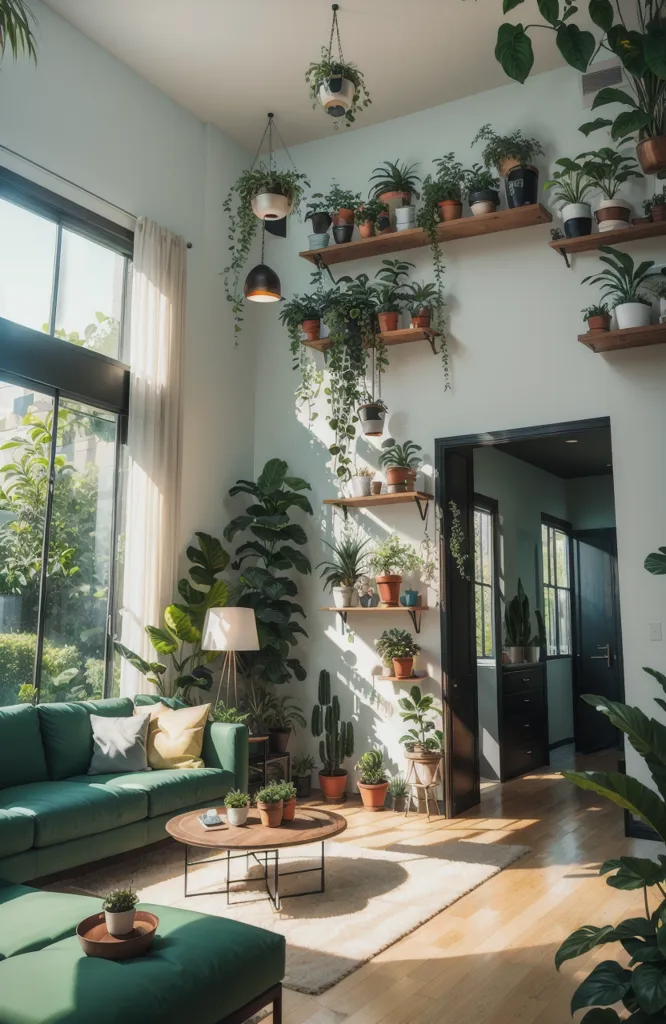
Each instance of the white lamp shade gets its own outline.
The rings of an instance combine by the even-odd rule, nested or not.
[[[260,649],[259,644],[254,610],[250,608],[231,607],[209,609],[206,615],[202,641],[202,649],[209,651],[255,651]]]

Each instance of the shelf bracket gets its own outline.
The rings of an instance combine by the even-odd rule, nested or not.
[[[424,502],[419,498],[417,496],[414,500],[419,512],[421,520],[425,522],[428,514],[429,502],[429,498]]]
[[[564,260],[566,265],[568,269],[571,269],[571,265],[569,260],[568,253],[563,249],[557,250]]]
[[[330,267],[326,264],[325,264],[321,255],[318,254],[314,256],[314,262],[318,270],[321,272],[325,270],[327,272],[330,279],[334,286],[338,284],[337,283],[331,272]]]
[[[347,620],[348,618],[347,611],[343,609],[336,609],[337,614],[339,615],[345,627],[347,626]]]
[[[420,611],[417,618],[417,609],[412,609],[408,609],[416,634],[420,634],[421,628],[421,616]]]
[[[428,339],[433,355],[437,355],[438,353],[436,345],[436,340],[435,336],[428,335]]]

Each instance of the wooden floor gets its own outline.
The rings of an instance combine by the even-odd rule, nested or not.
[[[402,833],[436,844],[442,830],[479,841],[529,845],[533,852],[448,908],[320,996],[313,997],[285,990],[284,1024],[409,1024],[560,1024],[570,1019],[569,1000],[574,989],[596,961],[615,956],[620,947],[608,946],[555,972],[552,958],[561,941],[580,924],[606,924],[643,913],[641,894],[613,891],[596,872],[602,861],[625,852],[655,857],[661,848],[655,843],[625,839],[621,812],[606,802],[584,793],[562,779],[554,768],[499,786],[484,787],[481,805],[463,818],[426,821],[426,815],[364,812],[359,803],[350,801],[343,810],[350,827],[338,840],[378,848],[390,845]],[[579,759],[579,766],[596,769],[602,767],[597,759]]]

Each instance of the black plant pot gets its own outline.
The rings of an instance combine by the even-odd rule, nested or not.
[[[273,755],[283,755],[287,752],[291,731],[288,729],[269,729],[269,752]]]
[[[367,436],[381,436],[383,432],[386,412],[384,407],[375,403],[367,403],[357,408],[359,419],[363,432]]]
[[[538,190],[539,174],[537,169],[531,166],[519,166],[513,168],[507,175],[505,181],[508,208],[515,208],[538,203]]]
[[[294,776],[293,781],[296,788],[298,798],[299,797],[309,797],[311,794],[311,775],[305,776]]]
[[[564,223],[564,233],[567,238],[572,238],[586,236],[592,234],[592,218],[573,218]]]
[[[496,208],[500,203],[500,197],[498,192],[493,189],[485,189],[474,192],[470,192],[468,196],[468,201],[470,206],[480,202],[492,202]]]
[[[390,215],[387,213],[381,213],[378,217],[376,223],[376,229],[380,234],[389,230],[391,226],[390,221]]]
[[[313,234],[324,234],[328,231],[332,222],[330,215],[326,212],[319,212],[310,215],[312,226]]]
[[[338,225],[333,227],[333,236],[336,243],[346,243],[352,240],[354,225]]]

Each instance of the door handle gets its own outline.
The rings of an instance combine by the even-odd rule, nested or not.
[[[597,650],[604,652],[602,654],[590,656],[590,660],[606,660],[608,669],[612,668],[612,657],[610,644],[603,645],[597,645]]]

